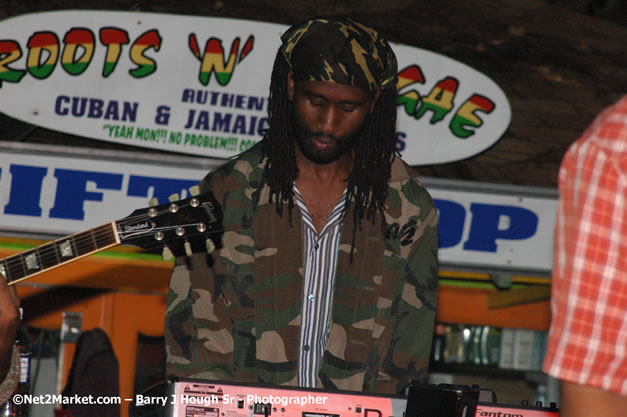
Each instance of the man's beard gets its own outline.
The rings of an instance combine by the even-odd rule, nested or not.
[[[292,107],[290,112],[291,116],[291,130],[295,139],[296,144],[304,156],[312,162],[323,165],[335,162],[348,152],[352,151],[363,129],[363,125],[359,129],[348,136],[327,135],[321,132],[314,132],[309,129],[301,118],[294,112]],[[323,139],[331,144],[325,149],[320,149],[316,144],[315,139]]]

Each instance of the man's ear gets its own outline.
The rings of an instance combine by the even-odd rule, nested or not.
[[[370,104],[369,113],[371,113],[373,112],[377,101],[380,95],[382,89],[378,88],[377,89],[373,95]]]
[[[287,80],[288,86],[287,84],[288,90],[288,97],[289,101],[293,101],[294,92],[295,86],[295,84],[292,71],[288,72]]]

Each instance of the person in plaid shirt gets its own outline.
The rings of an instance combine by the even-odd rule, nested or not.
[[[561,380],[561,414],[568,417],[587,416],[625,416],[627,412],[627,208],[624,203],[627,192],[627,94],[620,101],[600,114],[579,140],[572,144],[562,162],[559,175],[560,198],[556,224],[552,292],[552,320],[544,366],[544,372]]]

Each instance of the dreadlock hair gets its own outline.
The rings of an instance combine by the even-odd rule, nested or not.
[[[387,195],[387,182],[390,178],[392,161],[396,152],[396,92],[394,88],[386,88],[381,90],[373,111],[365,119],[358,142],[354,148],[354,163],[352,171],[347,180],[346,210],[354,203],[355,232],[364,218],[374,223],[376,213],[380,214],[383,226],[385,225],[384,206]],[[288,98],[288,81],[289,66],[280,49],[275,58],[270,86],[269,105],[269,128],[263,133],[262,150],[268,159],[265,168],[265,175],[270,186],[270,203],[275,202],[277,213],[282,217],[284,202],[288,204],[290,225],[292,221],[292,210],[294,206],[293,185],[298,176],[295,154],[295,143],[290,116],[290,102]],[[355,233],[353,233],[351,260],[355,241]]]

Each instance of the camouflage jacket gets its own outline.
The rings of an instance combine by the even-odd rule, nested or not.
[[[167,373],[180,376],[257,383],[297,385],[303,270],[301,217],[296,206],[290,227],[287,212],[281,218],[268,200],[269,187],[264,181],[264,164],[258,146],[211,172],[203,181],[200,189],[213,191],[224,212],[222,247],[210,257],[205,254],[195,254],[189,259],[178,259],[172,273],[165,322]],[[339,250],[330,334],[318,376],[318,386],[328,390],[337,389],[397,394],[412,379],[425,381],[429,358],[436,307],[437,277],[437,214],[430,196],[415,178],[415,172],[397,158],[393,163],[387,202],[385,236],[379,216],[374,224],[364,220],[356,236],[353,263],[349,259],[353,229],[353,210],[347,209]]]

